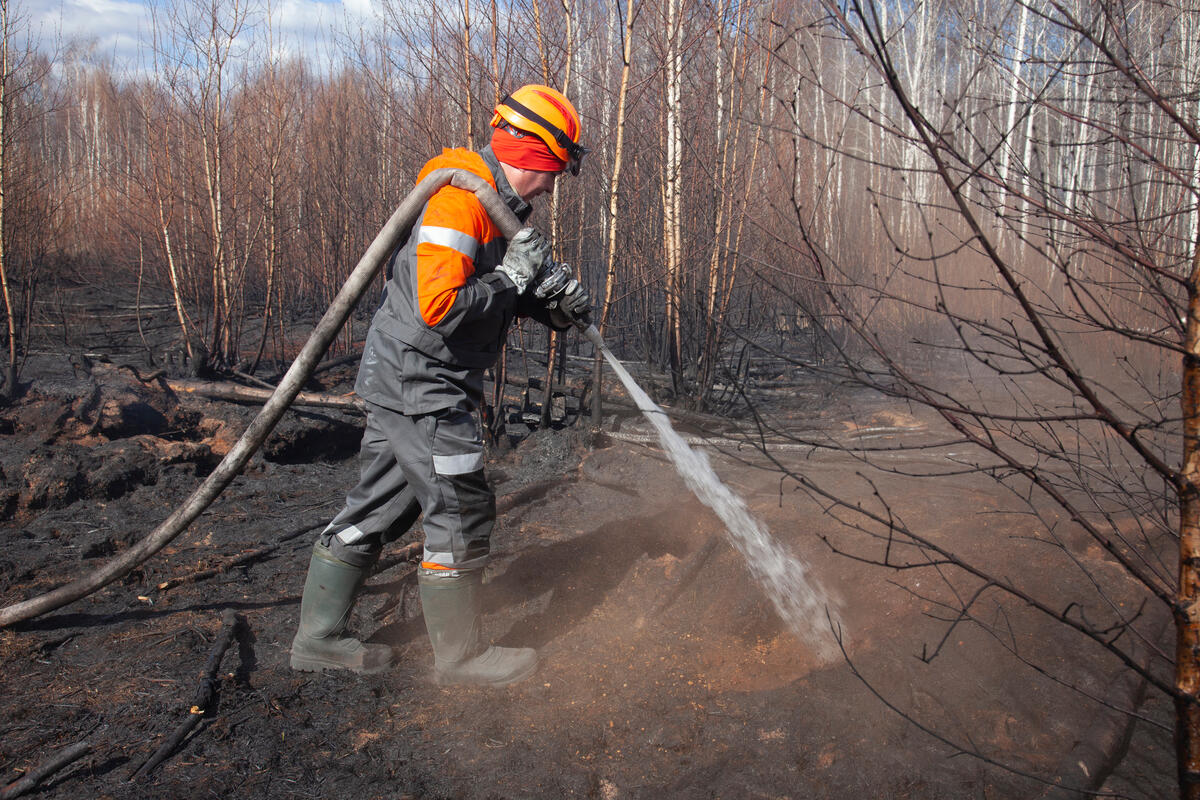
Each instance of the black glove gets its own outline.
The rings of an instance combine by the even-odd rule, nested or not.
[[[573,280],[572,271],[568,264],[546,260],[532,280],[533,293],[535,297],[550,304],[557,300]]]
[[[592,309],[590,296],[579,281],[573,279],[564,292],[558,304],[563,313],[573,321],[581,321],[588,318]]]

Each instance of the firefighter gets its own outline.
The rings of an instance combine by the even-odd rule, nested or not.
[[[384,295],[367,334],[355,389],[368,407],[360,453],[360,479],[348,494],[344,506],[315,542],[301,603],[300,622],[291,649],[291,668],[308,672],[338,668],[369,674],[389,668],[393,657],[388,645],[362,642],[345,631],[355,597],[385,545],[403,535],[423,513],[425,540],[418,581],[426,627],[433,648],[435,678],[442,684],[510,685],[533,674],[537,660],[533,649],[486,646],[479,637],[482,570],[488,559],[496,502],[484,476],[482,439],[476,413],[482,400],[484,370],[495,364],[513,317],[528,316],[560,330],[589,311],[589,296],[574,280],[549,309],[534,291],[550,272],[550,242],[533,228],[525,227],[508,243],[471,192],[446,185],[432,196],[409,237],[390,258]],[[490,145],[481,150],[447,149],[424,166],[419,179],[443,166],[465,169],[486,179],[523,223],[532,211],[531,200],[551,190],[562,171],[578,174],[583,155],[580,118],[569,100],[553,88],[527,84],[496,106]]]

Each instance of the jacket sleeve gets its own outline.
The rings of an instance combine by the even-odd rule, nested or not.
[[[472,193],[452,187],[446,187],[435,194],[428,203],[417,232],[416,257],[417,299],[422,318],[429,327],[455,327],[461,322],[499,313],[511,313],[516,301],[515,287],[501,273],[476,274],[476,258],[496,237],[495,228]]]

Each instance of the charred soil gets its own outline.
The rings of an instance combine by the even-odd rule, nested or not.
[[[717,472],[836,596],[844,657],[821,661],[785,627],[712,514],[696,501],[654,445],[587,430],[586,422],[530,434],[490,455],[489,468],[502,508],[486,584],[485,633],[497,643],[537,647],[541,662],[534,678],[503,691],[436,686],[411,561],[386,555],[356,607],[353,624],[365,636],[395,648],[397,668],[378,676],[294,674],[287,663],[314,529],[333,516],[356,475],[357,417],[345,412],[292,410],[264,449],[209,510],[163,552],[124,579],[71,606],[0,633],[1,784],[7,784],[72,742],[88,741],[91,751],[41,784],[39,797],[73,797],[646,798],[883,798],[1039,797],[1054,779],[1073,780],[1060,766],[1103,711],[1063,685],[1066,681],[1102,692],[1118,666],[1086,654],[1064,630],[1017,608],[1006,608],[1009,642],[968,624],[949,629],[934,589],[905,573],[878,570],[830,551],[842,526],[751,448],[724,442],[710,450]],[[176,395],[159,379],[93,358],[46,356],[29,369],[23,397],[0,413],[0,602],[13,603],[77,577],[146,534],[185,498],[239,435],[254,409]],[[934,536],[963,542],[1035,582],[1064,579],[1022,535],[1019,515],[1006,516],[1007,498],[987,483],[964,478],[916,488],[894,473],[880,473],[874,485]],[[1125,797],[1159,797],[1170,791],[1169,710],[1152,699],[1108,788]],[[885,428],[893,436],[920,436],[929,425],[878,398],[836,398],[790,411],[833,436]],[[186,716],[227,608],[243,619],[217,674],[214,701],[192,733],[148,776],[131,776]],[[826,480],[852,485],[867,468],[853,457],[798,448],[774,456]],[[353,366],[321,376],[325,392],[346,392]],[[914,716],[938,736],[919,729],[897,711]],[[1029,669],[1026,661],[1055,665],[1052,672]],[[967,745],[993,762],[961,755]],[[622,433],[642,430],[627,416]]]

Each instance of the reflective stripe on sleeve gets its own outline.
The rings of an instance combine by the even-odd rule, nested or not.
[[[470,235],[454,229],[445,227],[422,225],[418,232],[418,244],[429,243],[446,247],[454,250],[473,260],[478,248],[478,241]]]
[[[468,474],[483,468],[483,452],[476,452],[453,455],[433,455],[433,464],[435,472],[439,475],[448,476]]]

